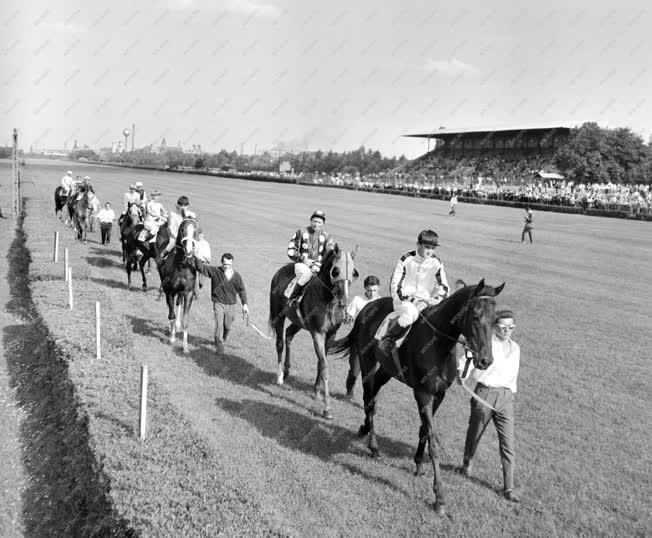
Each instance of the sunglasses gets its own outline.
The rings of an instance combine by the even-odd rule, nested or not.
[[[500,330],[510,330],[510,331],[515,329],[515,325],[508,325],[500,324],[496,324],[496,327]]]

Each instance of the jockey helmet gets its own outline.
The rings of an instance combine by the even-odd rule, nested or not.
[[[151,196],[160,196],[161,194],[160,190],[159,189],[155,189],[151,192]]]
[[[142,182],[138,181],[135,184],[136,188],[142,188],[144,186]]]
[[[438,234],[431,230],[422,230],[419,234],[417,243],[420,245],[429,246],[435,247],[438,246]]]
[[[84,181],[92,179],[88,176],[85,176],[84,179]]]
[[[187,197],[185,196],[181,196],[177,201],[177,205],[182,206],[187,206],[189,205],[189,201]]]
[[[70,175],[72,176],[72,171],[68,170],[70,171],[66,171],[68,172],[65,174]]]
[[[311,216],[310,218],[311,222],[314,218],[319,218],[324,222],[326,221],[326,217],[324,212],[321,210],[315,210]]]

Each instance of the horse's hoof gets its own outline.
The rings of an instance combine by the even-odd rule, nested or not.
[[[371,456],[374,459],[379,459],[381,458],[381,454],[378,448],[370,448]]]
[[[282,377],[277,377],[276,382],[276,383],[278,386],[282,386],[284,383],[284,381]]]
[[[324,419],[331,420],[335,417],[330,409],[325,409],[322,414],[322,416]]]
[[[346,400],[350,402],[353,402],[354,400],[354,392],[352,391],[348,391],[345,397]]]
[[[444,504],[437,501],[436,501],[434,505],[434,510],[436,515],[438,516],[442,516],[442,517],[446,515],[445,509],[445,505]]]
[[[141,287],[142,291],[147,292],[147,288],[148,289],[146,285],[144,285]]]
[[[189,349],[186,347],[187,348],[183,348],[183,353],[186,355],[190,354],[189,353]]]
[[[421,477],[426,475],[426,470],[424,465],[422,464],[418,464],[415,471],[414,476]]]
[[[361,425],[358,431],[358,437],[362,438],[362,437],[366,436],[369,432],[369,430],[365,425]]]

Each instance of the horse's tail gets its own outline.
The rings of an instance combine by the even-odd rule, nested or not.
[[[328,351],[328,355],[339,355],[337,359],[345,359],[349,355],[353,355],[355,351],[355,346],[361,323],[360,324],[357,318],[350,332],[344,337],[333,342]]]

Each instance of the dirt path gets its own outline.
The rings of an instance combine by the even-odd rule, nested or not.
[[[20,430],[24,415],[16,400],[16,388],[10,380],[8,359],[13,350],[15,335],[21,333],[26,323],[14,309],[9,282],[9,265],[10,247],[14,238],[14,222],[11,218],[0,219],[0,249],[2,253],[0,258],[0,331],[3,337],[0,347],[0,430],[2,437],[0,444],[0,528],[4,537],[23,536],[22,510],[23,506],[21,494],[27,484],[22,461],[20,438]]]

